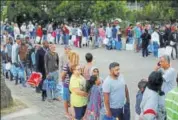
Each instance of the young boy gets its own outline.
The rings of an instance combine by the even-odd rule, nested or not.
[[[139,89],[136,96],[136,100],[135,111],[136,111],[135,120],[139,120],[139,116],[141,112],[141,110],[140,105],[142,100],[143,94],[147,84],[147,81],[145,79],[141,79],[143,80],[139,81],[138,86]]]

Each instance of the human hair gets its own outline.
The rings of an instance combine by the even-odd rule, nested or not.
[[[72,66],[71,64],[70,71],[73,73],[76,68],[78,65],[77,64],[73,64]]]
[[[162,93],[161,88],[163,82],[163,78],[161,72],[157,71],[152,72],[149,76],[148,79],[147,87],[152,90],[159,93],[159,94]]]
[[[170,65],[170,57],[168,55],[164,55],[160,58],[164,58]]]
[[[95,86],[95,82],[96,80],[97,82],[98,76],[94,75],[92,75],[88,81],[87,79],[86,86],[86,91],[87,93],[90,92],[91,88],[93,87],[94,84]]]
[[[93,59],[93,55],[91,53],[87,53],[85,56],[86,60],[89,64],[90,61],[91,63]]]
[[[110,71],[111,69],[117,67],[115,66],[119,66],[119,63],[115,62],[112,62],[109,66]]]
[[[143,87],[145,90],[147,83],[147,81],[145,79],[141,79],[138,83],[138,88],[141,90]]]
[[[72,65],[78,65],[79,63],[79,55],[75,52],[70,52],[68,56],[69,63]]]

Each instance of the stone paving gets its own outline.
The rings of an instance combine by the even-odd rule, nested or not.
[[[80,59],[81,63],[85,63],[85,57],[84,57],[87,52],[91,52],[93,54],[94,58],[94,65],[98,67],[100,69],[101,77],[105,78],[108,75],[109,71],[108,67],[111,62],[115,61],[120,63],[121,72],[124,76],[129,89],[130,96],[131,102],[131,108],[132,120],[134,120],[134,112],[135,98],[137,90],[137,84],[139,80],[143,78],[147,78],[149,74],[153,71],[158,59],[153,57],[151,54],[148,58],[143,58],[141,57],[141,53],[135,53],[132,51],[122,51],[110,50],[112,51],[105,50],[101,48],[92,50],[88,48],[83,48],[81,49],[77,48],[72,49],[80,54]],[[39,94],[35,93],[35,89],[30,87],[24,88],[20,85],[15,86],[14,84],[15,83],[8,80],[6,82],[10,89],[11,89],[13,96],[19,99],[23,102],[27,104],[29,108],[26,112],[22,110],[22,111],[6,116],[4,116],[2,120],[66,120],[65,116],[64,115],[64,111],[62,102],[59,102],[55,101],[51,103],[47,101],[43,102],[41,100],[41,94]],[[178,70],[178,60],[174,60],[173,62],[172,60],[172,66]],[[60,55],[63,54],[63,47],[59,46],[58,45],[57,50],[57,51]]]

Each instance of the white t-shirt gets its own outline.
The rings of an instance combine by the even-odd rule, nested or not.
[[[20,30],[17,26],[15,27],[14,28],[14,34],[16,35],[20,34]]]
[[[28,27],[30,32],[32,32],[34,28],[34,25],[33,24],[29,24]]]
[[[159,34],[157,32],[153,32],[151,35],[151,41],[153,42],[157,42],[160,46],[159,38]]]
[[[177,73],[175,69],[171,67],[169,68],[166,70],[165,70],[163,75],[164,81],[162,87],[162,89],[165,93],[166,94],[174,88],[176,87],[177,83],[176,84]]]
[[[78,36],[82,36],[82,32],[80,28],[78,28],[77,33]]]

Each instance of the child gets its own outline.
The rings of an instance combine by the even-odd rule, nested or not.
[[[100,115],[101,103],[101,99],[100,88],[99,86],[101,82],[100,81],[99,77],[95,75],[93,75],[91,76],[89,81],[87,81],[86,90],[86,92],[88,92],[90,96],[85,115],[85,119],[88,120],[98,120]]]
[[[99,120],[103,120],[105,115],[104,102],[103,94],[102,89],[102,85],[104,81],[103,80],[100,76],[99,73],[99,69],[96,67],[92,67],[90,73],[91,76],[94,75],[98,76],[100,80],[100,84],[101,83],[99,86],[101,98],[101,106],[100,113]]]
[[[44,92],[45,90],[47,93],[47,97],[49,102],[53,102],[52,101],[54,98],[55,82],[49,74],[45,80],[44,80],[42,88]],[[46,98],[43,98],[43,100],[44,102]]]
[[[139,120],[139,116],[141,112],[141,110],[140,105],[142,100],[143,94],[147,84],[147,81],[145,79],[141,79],[143,80],[139,81],[138,85],[139,91],[137,92],[136,99],[135,112],[136,110],[135,120]]]

